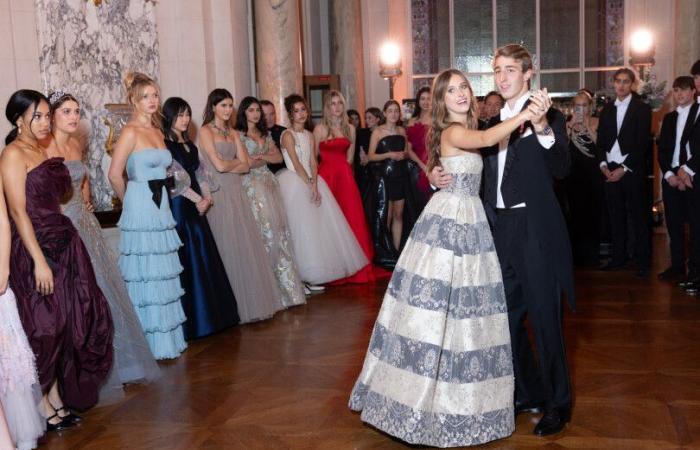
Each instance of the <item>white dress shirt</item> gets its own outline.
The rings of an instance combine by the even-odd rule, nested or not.
[[[497,197],[497,208],[505,209],[505,204],[501,192],[501,187],[508,146],[508,139],[504,139],[499,145],[498,162]],[[525,103],[530,97],[530,92],[527,92],[517,100],[512,108],[506,103],[500,112],[500,118],[502,122],[515,116],[521,112]],[[547,135],[539,135],[538,133],[537,138],[541,146],[547,149],[551,148],[555,142],[555,138],[553,134]],[[533,133],[529,127],[522,135],[523,138]],[[525,202],[512,206],[512,208],[521,208],[526,206]]]
[[[680,161],[680,146],[683,132],[689,113],[692,104],[688,104],[687,106],[678,106],[676,110],[678,114],[676,126],[675,144],[671,164],[671,168],[679,167]],[[664,174],[664,178],[667,180],[672,176],[674,176],[674,172],[670,170]]]
[[[616,99],[615,103],[616,109],[616,117],[617,133],[618,136],[632,97],[630,93],[624,100]],[[623,164],[628,155],[622,155],[620,146],[618,140],[616,139],[610,151],[606,153],[607,162],[614,162],[622,166],[627,171],[631,171]],[[601,162],[600,166],[607,166],[606,162]]]
[[[695,172],[686,165],[681,166],[687,174],[688,173],[691,177],[695,177]],[[688,161],[692,158],[692,154],[690,148],[690,143],[688,142],[686,146],[687,156]],[[696,114],[695,121],[700,120],[700,106]],[[696,100],[697,103],[700,104],[700,98],[699,96]]]

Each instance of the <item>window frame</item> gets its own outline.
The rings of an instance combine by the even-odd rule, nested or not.
[[[533,56],[536,62],[533,75],[539,84],[540,74],[579,73],[579,87],[585,86],[585,78],[587,73],[594,72],[612,72],[625,66],[604,66],[588,67],[584,64],[586,59],[585,36],[585,0],[578,0],[579,4],[578,10],[579,16],[579,63],[578,67],[551,69],[541,69],[539,61],[541,53],[541,42],[540,35],[541,17],[540,13],[542,0],[535,0],[535,51]],[[448,0],[449,21],[448,26],[450,39],[449,46],[449,57],[452,67],[455,67],[454,0]],[[497,23],[497,0],[491,0],[492,6],[492,53],[497,49],[498,30]],[[411,73],[409,90],[415,93],[414,82],[421,79],[435,78],[438,73],[424,74],[414,74],[412,57],[407,61],[410,65]],[[557,92],[551,93],[551,97],[573,97],[578,91],[571,92]],[[468,76],[494,75],[492,71],[486,72],[481,71],[477,72],[469,72]],[[410,12],[412,7],[411,0],[406,0],[408,4],[409,29],[412,29],[411,16]],[[412,37],[409,41],[411,48],[409,54],[413,56],[413,41]],[[627,58],[626,44],[623,54],[623,61]],[[626,1],[625,3],[625,17],[628,13]],[[627,23],[625,18],[625,27]]]

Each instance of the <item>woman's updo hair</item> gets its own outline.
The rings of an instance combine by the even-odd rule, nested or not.
[[[61,91],[55,91],[49,94],[48,99],[50,108],[50,112],[51,116],[67,101],[73,101],[79,105],[80,104],[76,98],[72,94]]]
[[[311,130],[311,126],[310,115],[309,107],[305,99],[301,95],[297,94],[292,94],[284,98],[284,106],[289,118],[290,124],[290,128],[293,124],[292,118],[294,109],[294,105],[298,103],[302,103],[306,107],[307,113],[307,119],[304,125],[306,130]]]
[[[16,139],[19,134],[19,129],[16,122],[31,108],[35,111],[43,100],[49,105],[48,99],[40,92],[33,90],[23,89],[14,92],[8,101],[5,113],[7,119],[12,125],[12,129],[5,138],[5,144],[8,145]],[[27,126],[31,129],[31,124],[34,120],[33,118]]]
[[[147,87],[152,86],[159,92],[159,88],[156,82],[149,76],[139,72],[128,72],[124,79],[124,84],[127,95],[127,102],[133,107],[135,107],[136,100],[142,96]],[[160,101],[159,103],[157,111],[152,115],[151,120],[153,126],[160,129],[162,115]]]

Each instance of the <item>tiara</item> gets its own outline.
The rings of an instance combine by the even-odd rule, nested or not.
[[[55,105],[60,99],[68,94],[62,90],[57,90],[51,94],[49,98],[49,102],[51,106]]]

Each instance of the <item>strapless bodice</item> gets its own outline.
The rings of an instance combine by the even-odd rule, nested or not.
[[[132,152],[128,157],[126,166],[128,177],[130,182],[146,182],[150,180],[163,179],[166,177],[166,171],[172,162],[172,154],[166,149],[140,149]]]
[[[440,159],[443,169],[453,177],[452,183],[446,188],[441,191],[443,191],[471,196],[478,196],[480,188],[483,163],[481,155],[477,153],[464,152],[466,153],[454,156],[442,157]]]
[[[325,140],[319,143],[319,150],[322,155],[322,158],[336,157],[341,158],[344,160],[347,156],[347,151],[350,144],[350,140],[343,136],[339,137],[336,137]]]
[[[381,154],[390,152],[394,151],[397,152],[401,152],[405,150],[406,138],[401,135],[388,135],[380,139],[377,144],[376,151],[377,154]]]

